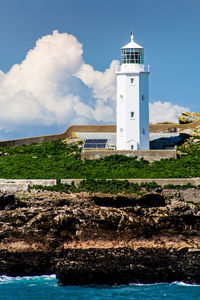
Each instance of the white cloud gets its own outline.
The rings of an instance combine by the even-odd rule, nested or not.
[[[52,35],[47,35],[37,41],[35,48],[29,51],[24,61],[19,65],[14,65],[7,74],[0,74],[0,103],[1,107],[0,120],[0,125],[5,124],[9,127],[15,127],[25,123],[39,123],[47,125],[63,122],[69,117],[70,111],[73,112],[73,102],[78,96],[70,94],[70,87],[66,95],[61,97],[58,90],[59,80],[64,77],[68,86],[67,79],[71,78],[72,74],[78,70],[83,63],[82,56],[82,45],[78,42],[74,36],[66,34],[60,34],[55,30]]]
[[[76,77],[80,79],[85,85],[91,89],[93,93],[93,97],[96,101],[95,102],[95,106],[93,108],[87,109],[88,115],[87,115],[99,122],[103,121],[106,123],[115,122],[116,97],[116,76],[115,74],[116,66],[119,65],[119,61],[113,60],[110,65],[110,67],[103,72],[97,71],[93,69],[93,67],[87,64],[83,64],[80,69],[76,74]]]
[[[85,63],[83,59],[83,51],[82,46],[73,35],[53,31],[53,33],[42,37],[36,43],[35,47],[28,52],[24,60],[19,64],[14,65],[8,73],[3,73],[0,69],[0,137],[5,138],[13,132],[14,137],[16,132],[21,136],[40,135],[39,128],[63,127],[63,129],[72,124],[111,123],[115,122],[116,98],[116,81],[115,70],[119,62],[115,60],[111,62],[109,68],[102,72],[96,70],[91,66]],[[158,101],[150,104],[150,122],[177,121],[177,114],[188,109],[166,102]]]
[[[116,76],[115,74],[116,66],[119,65],[119,61],[115,60],[113,60],[108,70],[107,68],[104,73],[94,70],[93,67],[87,64],[83,64],[78,72],[76,76],[81,79],[84,83],[86,85],[92,89],[96,98],[102,99],[103,101],[107,101],[111,100],[115,102],[116,94]]]
[[[149,108],[150,122],[153,123],[160,123],[165,121],[178,123],[178,117],[182,112],[187,111],[189,112],[190,110],[189,108],[178,106],[180,105],[175,105],[169,102],[166,102],[156,101],[152,103],[150,103]]]
[[[7,74],[0,71],[0,104],[1,108],[0,117],[0,129],[12,131],[23,131],[26,136],[26,128],[36,125],[38,131],[38,125],[44,126],[61,125],[67,126],[74,123],[107,122],[115,122],[115,97],[116,89],[115,68],[118,63],[117,61],[113,61],[108,69],[104,72],[95,71],[91,66],[84,63],[82,46],[73,35],[53,31],[53,33],[43,37],[37,41],[35,47],[28,52],[24,60],[21,64],[15,64]],[[87,96],[83,95],[82,88],[88,89]]]

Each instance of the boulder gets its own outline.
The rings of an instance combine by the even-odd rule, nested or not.
[[[193,128],[189,128],[184,130],[181,130],[180,133],[189,135],[190,136],[199,136],[200,138],[200,125],[197,125],[197,126]]]
[[[179,124],[186,124],[196,121],[200,119],[200,114],[196,113],[182,112],[183,113],[179,116],[178,121],[179,119]]]

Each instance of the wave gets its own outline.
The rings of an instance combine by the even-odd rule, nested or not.
[[[154,283],[130,283],[129,286],[148,286],[163,285],[177,285],[181,286],[196,287],[200,287],[200,284],[191,284],[180,281],[181,282],[177,281],[175,281],[171,283],[166,282]]]
[[[191,284],[180,281],[181,282],[176,281],[171,284],[173,284],[183,286],[197,287],[200,287],[200,284]]]
[[[162,282],[160,283],[129,283],[129,286],[149,286],[156,285],[160,285],[169,284],[167,283]]]

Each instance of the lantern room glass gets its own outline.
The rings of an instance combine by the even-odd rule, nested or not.
[[[144,64],[144,53],[143,49],[135,49],[131,48],[129,49],[122,49],[121,58],[122,65],[123,64]]]

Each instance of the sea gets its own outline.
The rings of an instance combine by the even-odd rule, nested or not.
[[[144,300],[148,299],[181,300],[187,300],[192,299],[196,300],[200,299],[200,285],[193,285],[185,284],[181,282],[152,284],[135,284],[112,286],[107,285],[101,286],[96,285],[84,286],[58,286],[58,282],[55,275],[48,275],[47,276],[17,277],[0,276],[0,300],[67,300],[94,300],[104,300],[110,299],[117,300],[122,299],[131,300],[140,299]]]

